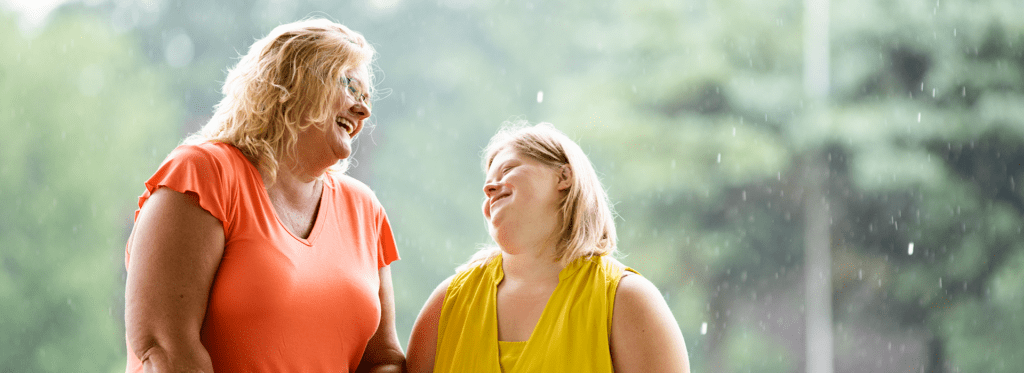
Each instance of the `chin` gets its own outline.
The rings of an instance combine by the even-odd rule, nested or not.
[[[351,147],[347,146],[342,146],[339,148],[335,149],[334,153],[335,157],[339,160],[343,160],[347,159],[352,155],[352,151]]]
[[[498,229],[491,227],[490,234],[492,238],[498,245],[503,251],[508,252],[506,248],[513,245],[509,245],[513,240],[512,230],[508,229]],[[515,252],[509,252],[511,254],[515,254]]]

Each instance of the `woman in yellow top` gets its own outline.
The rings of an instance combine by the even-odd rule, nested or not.
[[[442,282],[428,299],[417,320],[410,337],[407,365],[410,372],[463,372],[486,373],[509,372],[689,372],[689,364],[684,340],[667,304],[652,283],[609,256],[616,249],[616,233],[608,198],[589,160],[578,145],[548,123],[529,126],[519,123],[504,126],[491,140],[484,152],[485,178],[483,212],[496,247],[482,249],[453,276]]]

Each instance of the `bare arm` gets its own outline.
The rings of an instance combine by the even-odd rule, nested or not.
[[[127,338],[132,347],[132,351],[142,362],[144,372],[213,372],[212,362],[200,339],[200,331],[205,316],[210,288],[223,253],[225,239],[221,222],[198,205],[197,197],[180,193],[167,188],[158,188],[142,207],[134,228],[129,247],[130,261],[127,272],[125,317]]]
[[[655,286],[647,279],[638,275],[628,275],[621,278],[616,294],[612,320],[611,348],[614,370],[618,373],[644,372],[689,373],[689,363],[684,339],[670,309]]]
[[[439,321],[444,299],[451,277],[449,277],[435,288],[422,309],[414,325],[409,341],[408,368],[410,373],[429,373],[433,371],[436,351],[437,336]]]
[[[395,325],[395,309],[392,278],[389,265],[379,269],[380,283],[379,296],[381,303],[381,318],[377,330],[368,343],[359,366],[357,372],[381,373],[404,372],[405,356],[399,343]]]

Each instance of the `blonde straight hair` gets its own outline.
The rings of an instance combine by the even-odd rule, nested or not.
[[[483,170],[487,171],[497,153],[508,148],[553,167],[567,165],[571,169],[572,181],[561,204],[560,212],[561,216],[560,241],[556,247],[554,260],[566,265],[581,257],[602,256],[615,253],[617,239],[613,213],[607,194],[590,161],[579,145],[549,123],[543,122],[532,126],[524,120],[504,122],[502,127],[490,140],[483,153]],[[460,271],[472,266],[485,264],[501,252],[497,246],[487,246],[478,251],[469,261],[458,269]]]
[[[355,70],[368,81],[353,83],[370,98],[373,92],[373,72],[370,67],[376,52],[362,35],[344,26],[325,19],[313,18],[277,26],[265,37],[255,42],[234,68],[230,69],[222,90],[224,97],[216,107],[215,113],[204,127],[187,138],[183,143],[194,144],[210,141],[228,143],[238,148],[271,184],[276,178],[279,161],[284,155],[294,153],[297,135],[314,123],[334,123],[330,118],[333,103],[344,94],[344,80],[348,71]],[[349,163],[348,158],[332,168],[331,172],[345,172]]]

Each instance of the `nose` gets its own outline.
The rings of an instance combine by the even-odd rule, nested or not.
[[[487,198],[491,198],[493,195],[497,193],[500,187],[500,184],[496,182],[492,182],[490,183],[485,183],[483,189],[484,194]]]
[[[349,110],[355,115],[357,120],[364,120],[371,115],[371,110],[368,105],[364,102],[356,100]]]

